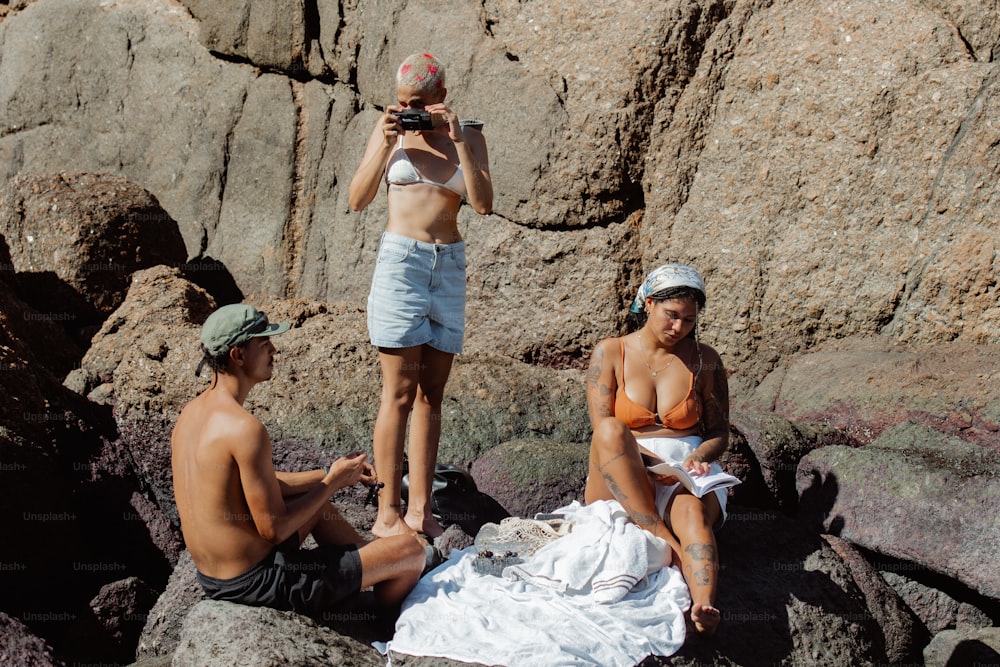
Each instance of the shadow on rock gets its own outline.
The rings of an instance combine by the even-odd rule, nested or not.
[[[684,648],[669,660],[671,665],[721,664],[744,665],[803,664],[855,664],[884,660],[884,649],[879,627],[865,606],[843,562],[820,536],[797,521],[775,512],[731,505],[728,521],[717,534],[720,557],[720,585],[716,603],[723,616],[717,636],[708,640],[690,633]],[[828,477],[815,492],[822,497],[836,493],[836,480]]]
[[[207,255],[190,260],[179,267],[182,277],[199,286],[210,294],[214,299],[218,306],[243,302],[244,295],[230,272],[223,262]]]
[[[980,640],[968,639],[960,642],[956,645],[951,656],[948,660],[945,667],[966,667],[970,665],[1000,665],[1000,653]]]

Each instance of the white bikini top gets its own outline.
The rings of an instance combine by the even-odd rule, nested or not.
[[[447,189],[465,199],[468,194],[461,167],[460,165],[446,183],[442,183],[424,178],[417,170],[409,158],[402,144],[403,137],[401,134],[389,159],[385,174],[386,183],[390,185],[407,185],[417,183],[423,183]]]

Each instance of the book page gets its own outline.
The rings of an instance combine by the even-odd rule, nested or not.
[[[723,471],[710,472],[704,475],[694,475],[679,465],[662,463],[646,468],[652,473],[661,475],[677,477],[680,483],[697,497],[701,497],[710,490],[734,486],[741,483],[739,479]]]

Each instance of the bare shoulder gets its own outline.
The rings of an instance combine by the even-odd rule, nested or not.
[[[249,447],[259,447],[269,442],[265,426],[247,410],[234,401],[226,397],[205,392],[187,404],[181,412],[176,423],[173,436],[174,440],[182,439],[206,445],[210,443],[221,446],[226,450]]]
[[[606,372],[614,373],[619,365],[620,351],[623,338],[612,337],[601,340],[594,348],[591,357],[589,368],[589,374],[593,377],[599,377]]]
[[[223,439],[235,446],[242,447],[257,447],[270,442],[266,428],[263,423],[243,408],[238,411],[228,411],[219,415],[218,423],[214,424],[216,433]]]
[[[593,364],[595,360],[615,359],[615,353],[619,348],[621,338],[607,338],[598,342],[595,346],[591,356],[591,363]]]

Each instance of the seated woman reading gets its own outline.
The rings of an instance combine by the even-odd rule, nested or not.
[[[647,466],[664,461],[679,464],[696,476],[720,469],[716,461],[729,446],[728,387],[725,369],[717,352],[697,339],[697,322],[706,300],[705,284],[694,268],[669,263],[648,274],[630,307],[631,334],[601,341],[593,353],[587,376],[587,397],[593,432],[585,497],[587,502],[616,499],[637,525],[669,542],[673,562],[679,561],[693,600],[689,618],[697,633],[713,634],[722,616],[714,605],[718,568],[717,548],[713,531],[725,520],[726,488],[698,498],[676,482],[678,478],[649,474]]]

